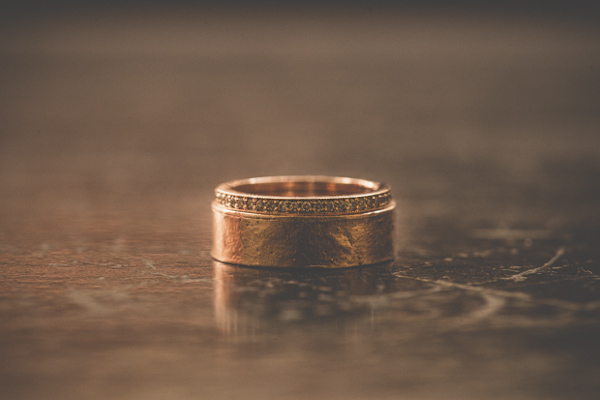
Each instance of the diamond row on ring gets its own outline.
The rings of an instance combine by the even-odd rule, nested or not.
[[[380,194],[368,196],[330,199],[284,199],[262,198],[217,193],[217,202],[226,207],[238,210],[269,213],[294,214],[316,214],[345,213],[364,212],[379,209],[388,205],[391,201],[391,194],[389,192]]]

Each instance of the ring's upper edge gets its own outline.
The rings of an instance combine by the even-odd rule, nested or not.
[[[295,200],[300,198],[304,200],[326,200],[368,197],[390,192],[390,188],[387,184],[369,180],[345,177],[321,176],[310,176],[295,175],[293,176],[276,176],[260,177],[230,181],[223,183],[216,187],[215,192],[218,198],[219,194],[238,196],[249,198],[277,200]],[[365,193],[348,194],[317,196],[293,196],[267,195],[252,193],[241,191],[234,189],[237,187],[258,184],[268,184],[271,183],[312,183],[335,184],[346,184],[359,186],[369,190]]]

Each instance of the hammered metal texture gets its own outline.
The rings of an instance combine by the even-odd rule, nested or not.
[[[358,214],[338,216],[283,216],[233,212],[213,202],[213,244],[212,257],[223,262],[253,266],[278,267],[320,267],[335,268],[356,266],[379,263],[393,259],[394,202],[382,210]]]

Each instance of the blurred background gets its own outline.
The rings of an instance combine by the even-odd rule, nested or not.
[[[592,398],[597,391],[598,351],[598,243],[600,236],[600,16],[597,1],[408,1],[292,2],[248,1],[25,1],[0,4],[0,226],[1,276],[0,381],[12,398],[164,398],[239,396],[250,398],[302,398],[308,393],[336,398],[398,398],[399,393],[416,398]],[[216,290],[212,286],[210,203],[215,185],[230,179],[282,174],[319,174],[357,177],[390,182],[398,205],[398,262],[376,277],[358,278],[373,283],[350,295],[382,295],[360,304],[364,318],[344,330],[336,322],[298,326],[282,333],[279,324],[240,346],[218,336],[211,295],[217,290],[217,323],[230,323],[229,309],[256,323],[256,315],[235,309],[239,295],[230,285],[273,288],[271,281],[220,274]],[[510,309],[490,307],[489,298],[445,297],[415,297],[414,309],[399,311],[377,302],[393,293],[423,289],[394,277],[408,271],[424,279],[444,279],[467,284],[530,266],[542,266],[556,255],[569,254],[567,265],[573,271],[548,286],[494,286],[546,299],[535,307],[522,299]],[[467,335],[426,336],[453,327],[444,316],[470,321],[477,316],[483,325],[471,325]],[[279,288],[258,306],[281,308]],[[332,286],[354,287],[342,278],[328,278]],[[347,312],[347,297],[337,298],[335,310]],[[292,283],[303,292],[314,280]],[[372,315],[385,307],[379,326]],[[371,372],[357,375],[365,362]],[[345,344],[338,347],[332,332]]]
[[[1,28],[2,86],[2,161],[3,182],[9,172],[17,186],[36,178],[84,196],[87,189],[104,186],[106,192],[161,192],[216,184],[224,178],[295,173],[326,173],[374,178],[398,183],[399,192],[418,195],[427,179],[440,179],[439,185],[474,179],[482,169],[495,171],[494,177],[528,184],[539,171],[576,169],[580,178],[597,172],[599,82],[597,9],[592,2],[503,2],[499,5],[476,2],[331,2],[302,4],[265,2],[182,2],[27,1],[8,3]],[[462,168],[460,174],[448,174],[448,164]]]
[[[521,201],[506,197],[535,193],[527,199],[542,207],[558,184],[564,188],[553,201],[577,200],[580,209],[597,198],[600,85],[597,6],[592,2],[472,2],[468,1],[283,3],[264,1],[192,2],[26,1],[4,4],[0,44],[2,92],[0,178],[5,191],[29,198],[13,205],[28,207],[28,201],[77,199],[82,207],[92,198],[117,204],[126,199],[170,195],[211,197],[211,188],[225,179],[281,174],[327,174],[362,177],[391,182],[401,197],[436,202],[443,196],[477,196],[478,188],[499,201]],[[499,188],[499,180],[520,188],[509,193]],[[34,180],[36,196],[24,195]],[[589,180],[589,184],[571,187],[573,180]]]

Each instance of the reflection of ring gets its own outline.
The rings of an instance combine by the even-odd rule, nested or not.
[[[223,262],[253,266],[284,267],[346,267],[378,263],[391,260],[393,256],[393,211],[395,207],[388,185],[360,179],[315,176],[289,176],[256,178],[225,183],[216,188],[216,199],[213,203],[213,258]]]
[[[214,283],[214,304],[215,316],[218,328],[229,335],[241,338],[268,332],[269,336],[283,328],[284,323],[316,321],[336,317],[336,327],[345,327],[355,322],[360,325],[364,321],[359,317],[368,315],[369,325],[373,324],[373,318],[378,302],[363,301],[367,298],[410,288],[402,285],[403,281],[413,286],[413,281],[396,279],[391,275],[392,270],[387,262],[368,268],[304,270],[279,268],[263,269],[249,268],[213,261]]]

